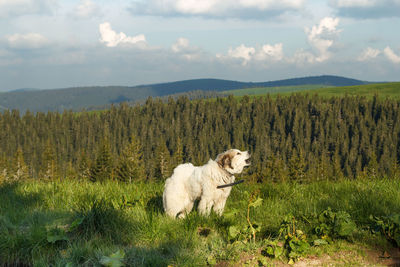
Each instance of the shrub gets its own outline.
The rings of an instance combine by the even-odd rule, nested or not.
[[[372,221],[372,231],[375,233],[379,232],[384,235],[387,240],[388,240],[398,247],[400,247],[400,214],[393,214],[393,215],[381,217],[375,217],[371,215],[370,218]]]

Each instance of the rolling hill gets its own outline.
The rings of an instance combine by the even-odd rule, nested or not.
[[[0,110],[11,109],[17,109],[23,112],[29,110],[34,112],[41,111],[61,111],[66,109],[77,110],[90,108],[103,107],[110,104],[128,101],[139,101],[145,99],[150,96],[156,97],[189,92],[194,91],[207,91],[220,92],[240,89],[243,88],[300,86],[309,85],[320,87],[333,86],[347,86],[367,84],[368,82],[337,76],[324,75],[318,76],[306,77],[264,82],[244,82],[215,79],[199,79],[174,82],[134,86],[132,87],[124,86],[80,87],[50,90],[18,90],[10,92],[0,93]]]

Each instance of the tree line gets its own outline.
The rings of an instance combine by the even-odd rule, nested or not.
[[[0,179],[23,179],[29,177],[36,179],[59,179],[70,178],[95,180],[116,179],[125,181],[166,179],[176,165],[183,162],[190,162],[200,165],[230,147],[249,151],[252,155],[252,165],[246,172],[253,179],[259,181],[270,181],[332,179],[366,177],[397,177],[400,173],[400,101],[381,99],[376,96],[372,99],[355,96],[328,99],[312,95],[295,95],[273,98],[269,96],[253,98],[245,97],[238,99],[231,96],[212,99],[190,100],[183,95],[177,99],[170,98],[166,101],[149,97],[145,103],[132,106],[124,103],[102,111],[87,111],[76,113],[71,111],[39,113],[27,112],[21,115],[18,110],[4,111],[0,116]]]

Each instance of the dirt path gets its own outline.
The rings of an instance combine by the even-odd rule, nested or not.
[[[393,266],[391,267],[400,266],[400,250],[394,248],[389,251],[385,251],[369,250],[364,251],[365,255],[361,255],[354,251],[350,251],[338,252],[332,255],[324,255],[319,257],[315,256],[311,256],[300,260],[292,266],[298,267],[319,266],[381,266]]]
[[[369,249],[358,251],[341,251],[330,255],[314,256],[309,256],[299,260],[292,265],[290,265],[282,261],[276,260],[271,261],[267,266],[288,267],[292,266],[297,267],[336,266],[383,266],[400,267],[400,250],[393,247],[390,251],[368,250]],[[257,256],[250,254],[243,254],[238,263],[220,262],[214,266],[225,267],[254,266],[261,266],[259,261],[257,260]]]

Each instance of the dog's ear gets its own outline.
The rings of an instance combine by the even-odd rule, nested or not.
[[[219,155],[217,159],[217,163],[223,168],[229,167],[229,168],[233,169],[232,164],[231,166],[232,159],[232,155],[229,153],[224,153],[220,155]]]
[[[223,164],[224,158],[223,160],[224,154],[219,154],[216,159],[217,160],[215,160],[220,167],[223,167],[224,163]]]

